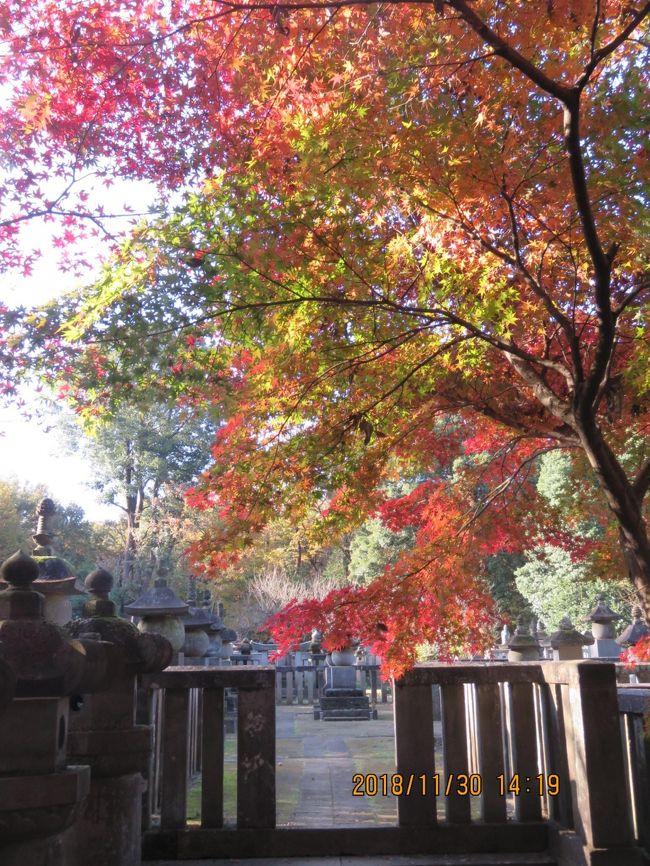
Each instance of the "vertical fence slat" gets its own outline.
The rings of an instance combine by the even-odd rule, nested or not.
[[[447,820],[454,823],[468,823],[470,819],[470,801],[469,790],[465,790],[465,782],[469,783],[468,753],[466,731],[466,707],[464,687],[462,683],[442,685],[442,721],[445,775],[444,784]]]
[[[275,701],[273,688],[261,688],[255,691],[244,689],[239,690],[237,776],[237,826],[243,828],[275,828],[276,808],[275,769]]]
[[[567,746],[568,734],[565,721],[563,697],[562,691],[567,688],[559,684],[550,684],[542,687],[542,699],[546,710],[548,741],[548,766],[542,769],[547,777],[550,773],[557,775],[560,781],[559,791],[556,797],[549,797],[549,817],[557,821],[564,827],[569,829],[573,829],[573,816],[570,785],[569,780],[569,767]]]
[[[596,848],[626,847],[634,843],[628,804],[623,759],[623,747],[620,730],[614,666],[592,662],[582,662],[577,664],[569,682],[570,702],[575,740],[574,791],[574,816],[586,843]],[[607,796],[603,798],[602,791],[607,791]]]
[[[301,705],[304,700],[304,674],[302,669],[296,671],[295,676],[296,693],[296,697],[297,703]]]
[[[161,829],[176,829],[185,827],[186,818],[189,704],[189,689],[165,689],[163,704],[164,719],[162,733],[162,784]]]
[[[466,716],[467,727],[468,749],[469,772],[476,775],[480,774],[478,754],[478,729],[477,712],[476,693],[474,684],[465,684]]]
[[[512,715],[513,770],[517,777],[520,789],[515,796],[515,815],[518,820],[527,821],[541,821],[541,800],[539,794],[537,776],[539,772],[537,757],[536,724],[533,683],[510,683]]]
[[[282,672],[280,668],[276,668],[275,679],[276,687],[275,685],[276,699],[276,703],[282,703]]]
[[[502,743],[502,725],[501,702],[499,684],[482,683],[476,685],[476,695],[478,722],[479,765],[483,783],[482,802],[482,817],[484,821],[501,823],[506,821],[506,800],[500,793],[497,783],[498,777],[505,775],[504,759]]]
[[[201,825],[205,828],[219,828],[223,826],[223,786],[224,764],[224,689],[207,689],[203,691],[202,730],[202,784],[201,807]]]
[[[293,669],[288,668],[286,672],[286,704],[294,704],[294,674]]]
[[[632,744],[634,791],[637,809],[637,833],[639,841],[645,848],[650,848],[650,806],[648,800],[650,792],[650,779],[649,775],[650,763],[650,741],[644,726],[644,715],[636,714],[627,716],[628,723],[632,740]]]
[[[407,781],[413,779],[416,793],[398,798],[398,821],[401,826],[429,826],[437,823],[436,802],[433,780],[435,773],[435,764],[432,699],[432,687],[428,685],[402,685],[396,682],[393,690],[396,760],[397,772],[402,775],[406,791]],[[421,787],[421,777],[424,777],[424,792]]]
[[[200,773],[202,769],[202,753],[203,735],[202,731],[203,717],[203,689],[197,689],[197,744],[196,767],[196,772]]]

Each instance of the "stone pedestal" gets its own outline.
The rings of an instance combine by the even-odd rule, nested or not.
[[[69,754],[71,760],[89,764],[92,772],[89,794],[77,821],[65,837],[66,866],[137,866],[140,862],[142,815],[142,802],[152,743],[151,727],[133,725],[135,703],[135,680],[132,676],[109,691],[88,697],[79,713],[73,714],[69,739]]]
[[[594,642],[589,649],[590,658],[605,658],[615,661],[620,657],[622,650],[621,646],[617,643],[615,639],[609,638],[595,638]]]
[[[369,700],[361,689],[356,688],[356,668],[349,665],[334,665],[325,667],[325,684],[318,708],[314,710],[314,717],[323,721],[348,720],[368,720],[372,717]]]

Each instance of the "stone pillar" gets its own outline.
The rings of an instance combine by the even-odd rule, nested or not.
[[[108,690],[88,696],[80,710],[71,717],[69,741],[70,761],[91,765],[91,781],[89,794],[76,825],[67,832],[65,840],[66,866],[136,866],[141,860],[142,798],[151,758],[152,732],[151,726],[135,724],[137,672],[157,672],[168,665],[172,657],[172,647],[165,638],[154,634],[141,634],[134,625],[115,616],[115,605],[108,597],[113,584],[113,577],[103,569],[97,569],[86,578],[85,585],[92,598],[84,604],[84,618],[70,624],[72,634],[94,633],[113,646]]]
[[[0,716],[0,863],[4,866],[63,866],[62,832],[75,821],[77,810],[88,792],[90,772],[87,766],[68,766],[67,755],[69,696],[97,687],[106,679],[107,649],[95,641],[66,640],[61,630],[43,618],[44,598],[31,587],[39,574],[38,564],[31,558],[19,552],[3,563],[0,572],[9,589],[0,593],[0,655],[15,674],[15,697]]]
[[[524,616],[520,615],[518,618],[514,636],[508,644],[508,653],[507,660],[510,662],[533,661],[538,661],[541,655],[540,646],[537,640],[530,632],[530,625]]]
[[[583,658],[583,647],[593,643],[593,638],[589,636],[584,635],[576,630],[569,617],[564,617],[560,623],[558,631],[551,635],[550,642],[553,652],[553,661],[580,660]]]

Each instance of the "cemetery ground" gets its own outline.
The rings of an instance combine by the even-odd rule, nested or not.
[[[387,796],[353,796],[353,774],[391,775],[395,772],[393,714],[392,704],[379,704],[377,719],[368,721],[316,721],[313,716],[313,707],[306,705],[276,706],[277,824],[284,827],[323,827],[397,825],[396,799],[389,792]],[[226,736],[224,763],[224,820],[234,824],[236,809],[236,741],[234,733]],[[189,794],[187,815],[189,824],[198,823],[201,793],[199,776]]]

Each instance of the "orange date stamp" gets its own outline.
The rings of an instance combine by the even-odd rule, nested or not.
[[[431,774],[371,773],[363,774],[359,773],[352,776],[352,796],[383,797],[438,796],[479,797],[484,793],[484,780],[481,774],[451,773],[447,775],[436,773]],[[525,794],[554,797],[559,795],[560,787],[559,775],[553,773],[528,776],[516,773],[510,776],[499,775],[489,781],[493,791],[496,790],[500,796],[511,796],[518,797]]]

